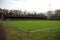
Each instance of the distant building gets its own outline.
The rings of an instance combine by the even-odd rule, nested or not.
[[[51,19],[51,17],[53,13],[53,11],[48,11],[47,14],[48,18],[46,19]]]

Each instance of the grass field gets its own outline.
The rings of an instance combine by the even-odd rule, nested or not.
[[[9,36],[8,34],[9,38],[8,40],[27,40],[27,35],[29,35],[25,32],[17,28],[20,28],[31,31],[37,30],[46,29],[54,27],[59,27],[52,30],[53,31],[49,30],[40,31],[38,32],[34,32],[30,33],[30,40],[60,40],[60,35],[59,37],[60,33],[60,27],[59,29],[60,25],[60,21],[54,20],[22,20],[18,21],[4,21],[4,25],[5,23],[9,28],[8,32]]]
[[[8,21],[4,22],[9,25],[8,26],[16,27],[16,26],[26,30],[31,30],[29,31],[33,30],[36,30],[45,29],[53,27],[57,27],[60,26],[60,21],[55,21],[47,20],[49,21],[43,20],[39,21],[39,20],[32,21],[28,20],[30,21]]]

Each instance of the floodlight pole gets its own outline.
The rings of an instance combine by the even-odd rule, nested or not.
[[[2,22],[3,20],[3,12],[2,14]]]
[[[2,15],[1,22],[3,25],[3,12],[2,10]]]
[[[59,11],[58,13],[58,20],[59,18]]]
[[[49,5],[49,11],[51,11],[51,2]]]

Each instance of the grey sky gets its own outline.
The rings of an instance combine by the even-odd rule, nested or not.
[[[31,11],[41,12],[45,12],[49,10],[49,5],[51,2],[51,10],[53,10],[60,9],[60,5],[58,4],[60,4],[60,0],[0,0],[0,8],[11,9],[16,9],[21,10],[19,9]]]

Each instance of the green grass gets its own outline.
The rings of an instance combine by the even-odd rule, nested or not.
[[[31,31],[37,30],[50,28],[55,27],[60,27],[60,21],[54,20],[22,20],[18,21],[4,21],[4,25],[5,23],[8,27],[7,31],[8,30],[7,34],[8,32],[8,40],[27,40],[27,34],[28,36],[27,32],[24,31],[19,29],[20,28]],[[54,29],[51,31],[52,30],[47,30],[35,32],[32,32],[28,33],[30,34],[30,40],[51,40],[52,37],[52,40],[60,40],[59,37],[60,39],[60,28],[56,28]]]
[[[16,26],[26,30],[36,30],[45,29],[53,27],[57,27],[60,26],[60,21],[55,21],[49,20],[45,21],[47,20],[37,20],[33,21],[27,20],[28,21],[24,20],[26,21],[19,20],[21,21],[5,21],[5,23],[9,26],[16,27]]]

